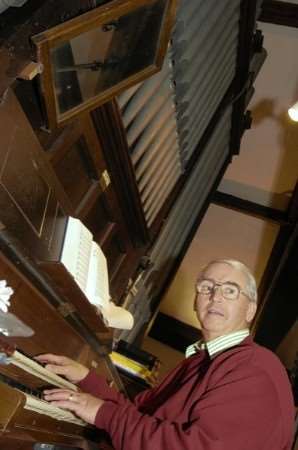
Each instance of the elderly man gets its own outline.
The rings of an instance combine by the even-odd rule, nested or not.
[[[105,380],[86,368],[66,358],[53,355],[42,355],[38,360],[49,363],[47,367],[55,373],[62,374],[72,381],[78,383],[82,390],[89,393],[72,393],[67,390],[57,390],[45,391],[45,399],[70,410],[87,421],[109,432],[116,450],[160,450],[290,450],[293,436],[294,420],[294,409],[290,386],[284,369],[275,355],[266,349],[255,344],[249,334],[248,327],[256,312],[256,287],[254,279],[246,267],[242,263],[232,260],[218,260],[210,263],[199,276],[196,285],[195,309],[202,328],[203,341],[196,344],[196,352],[180,364],[159,386],[138,395],[133,403],[109,387]]]

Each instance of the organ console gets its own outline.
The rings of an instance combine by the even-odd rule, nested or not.
[[[62,353],[94,369],[103,375],[117,386],[112,367],[108,355],[99,356],[92,348],[68,323],[24,275],[0,252],[0,271],[14,291],[10,311],[32,329],[35,333],[30,337],[1,335],[0,342],[0,450],[32,450],[44,448],[53,450],[68,449],[111,449],[108,439],[103,433],[87,424],[72,413],[52,405],[42,399],[42,392],[47,387],[63,387],[74,390],[79,388],[65,379],[50,372],[41,364],[34,359],[34,355],[46,352]]]
[[[44,440],[47,442],[63,441],[63,443],[71,443],[74,439],[76,440],[86,432],[85,428],[87,424],[72,413],[52,405],[42,399],[42,391],[44,386],[51,387],[64,387],[76,391],[77,387],[63,378],[52,373],[45,369],[42,365],[18,351],[1,339],[0,338],[1,360],[6,369],[6,375],[1,372],[0,379],[0,394],[1,398],[0,419],[1,434],[21,438],[31,438],[44,436]],[[10,372],[10,367],[17,367],[26,374],[20,375],[23,381],[27,373],[34,378],[37,385],[35,388],[29,386],[26,382],[18,382]]]

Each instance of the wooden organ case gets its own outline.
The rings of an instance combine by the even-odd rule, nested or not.
[[[45,448],[52,449],[91,449],[96,441],[96,448],[111,448],[106,436],[63,414],[48,411],[47,406],[39,399],[42,388],[53,384],[46,376],[40,379],[39,368],[32,370],[32,365],[36,367],[34,355],[47,352],[63,354],[79,361],[103,374],[119,390],[123,389],[122,383],[108,356],[112,342],[112,332],[104,324],[84,295],[62,268],[59,259],[68,214],[87,216],[92,219],[90,209],[102,201],[98,183],[93,183],[94,176],[77,187],[82,176],[74,180],[77,186],[69,188],[70,181],[64,177],[65,186],[60,182],[53,168],[58,164],[58,154],[54,152],[55,160],[53,166],[48,161],[13,91],[9,90],[0,108],[1,148],[1,171],[0,188],[1,218],[0,243],[0,277],[14,290],[9,313],[34,332],[31,337],[24,335],[12,325],[6,328],[5,320],[1,322],[0,359],[0,448],[4,450],[16,449],[29,450]],[[93,226],[94,237],[105,246],[108,254],[109,245],[117,235],[117,227],[108,223],[107,227],[101,222],[98,230]],[[114,277],[125,258],[124,250],[118,259],[114,250],[109,261]],[[26,360],[25,367],[16,366],[10,361],[15,353]],[[79,198],[92,195],[87,203],[84,197],[85,206],[78,210]],[[69,164],[70,156],[63,164]],[[99,169],[94,161],[94,170]],[[75,199],[73,207],[70,198]],[[74,196],[71,189],[76,189]]]
[[[0,18],[0,82],[0,275],[14,291],[9,312],[12,323],[7,324],[8,316],[0,318],[0,450],[48,450],[81,449],[86,450],[111,448],[108,437],[61,411],[53,411],[39,398],[43,387],[65,381],[52,379],[34,360],[34,355],[47,352],[63,354],[93,368],[105,376],[118,390],[125,391],[121,380],[108,355],[111,350],[113,335],[60,261],[61,252],[68,216],[75,216],[88,228],[107,258],[111,295],[116,304],[127,294],[134,278],[142,268],[141,260],[150,245],[150,238],[126,145],[123,141],[123,125],[119,119],[119,110],[114,100],[102,107],[102,102],[113,98],[120,91],[146,78],[160,69],[165,55],[176,10],[176,0],[106,0],[88,1],[82,0],[53,2],[46,0],[42,2],[29,1],[20,15],[8,12]],[[85,59],[85,48],[97,49],[98,36],[93,33],[100,33],[109,51],[98,61],[90,54],[92,64],[72,59],[77,50],[75,38],[84,36],[79,49]],[[90,83],[79,85],[86,75],[92,79],[97,75],[95,95],[83,98]],[[60,32],[63,36],[67,28],[67,40],[60,49]],[[56,47],[57,53],[52,63],[54,70],[47,63]],[[46,51],[52,38],[54,47],[47,56]],[[88,44],[93,35],[96,39],[95,45]],[[36,77],[37,72],[42,82],[38,85]],[[55,82],[48,83],[55,72]],[[32,335],[26,335],[25,330],[32,330]],[[78,69],[80,76],[73,75]],[[84,21],[79,17],[84,12]]]

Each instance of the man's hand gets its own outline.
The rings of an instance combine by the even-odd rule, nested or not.
[[[50,390],[44,390],[44,399],[54,405],[67,410],[71,411],[86,422],[90,424],[94,424],[97,413],[104,403],[104,401],[91,395],[83,393],[74,392],[70,390],[62,389],[54,389]]]
[[[51,354],[44,354],[34,357],[37,361],[42,363],[46,363],[46,369],[58,375],[63,375],[67,379],[73,383],[78,383],[84,379],[87,375],[89,373],[89,369],[77,362],[67,357]]]

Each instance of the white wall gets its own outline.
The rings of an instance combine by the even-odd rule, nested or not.
[[[287,112],[288,108],[298,100],[298,30],[286,27],[261,23],[260,27],[264,34],[264,47],[268,50],[268,55],[255,83],[256,91],[248,108],[252,111],[253,123],[252,129],[245,133],[241,146],[241,157],[236,157],[228,169],[220,189],[248,199],[284,209],[289,198],[289,192],[293,190],[298,176],[298,124],[291,121],[288,117]]]
[[[248,265],[254,273],[259,281],[271,251],[275,239],[279,229],[276,225],[224,208],[215,205],[211,205],[179,269],[175,278],[162,302],[160,310],[164,313],[197,327],[197,321],[193,313],[194,284],[199,271],[208,261],[218,258],[231,258],[238,259]]]

